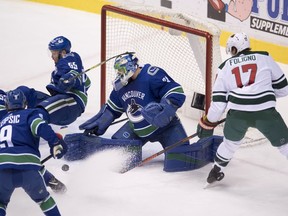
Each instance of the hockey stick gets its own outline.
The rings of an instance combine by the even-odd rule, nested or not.
[[[184,138],[177,142],[171,145],[156,153],[150,156],[138,163],[119,172],[121,173],[125,173],[137,167],[141,166],[146,163],[150,161],[160,155],[164,153],[165,153],[170,150],[195,137],[199,134],[197,132],[193,134],[185,138]],[[221,120],[220,120],[217,125],[221,124],[222,123],[227,119],[225,118]]]
[[[67,83],[83,75],[84,74],[85,74],[89,71],[102,65],[109,61],[122,55],[129,54],[133,54],[136,52],[128,52],[127,50],[127,52],[116,55],[109,58],[91,67],[80,73],[75,76],[71,77],[67,80],[64,80],[64,83]]]
[[[45,158],[41,161],[41,164],[43,164],[47,161],[53,157],[51,154]]]
[[[111,125],[113,125],[124,121],[128,120],[128,118],[124,118],[124,119],[119,120],[111,123]]]

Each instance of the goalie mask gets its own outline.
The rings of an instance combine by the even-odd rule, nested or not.
[[[129,80],[133,75],[136,71],[139,66],[138,63],[138,59],[134,54],[130,53],[129,54],[123,55],[120,56],[116,58],[114,65],[114,68],[116,72],[116,77],[114,81],[113,82],[114,89],[117,91],[124,86],[125,86],[128,84]]]
[[[21,109],[25,109],[27,103],[26,98],[24,94],[21,90],[17,89],[13,90],[12,90],[8,92],[7,91],[6,101],[6,103],[5,101],[7,111],[17,110]]]
[[[229,53],[233,56],[238,54],[240,52],[246,49],[250,49],[250,42],[248,36],[244,33],[235,33],[228,38],[226,46],[226,53],[229,54]],[[236,48],[236,52],[232,52],[232,48],[234,47]]]

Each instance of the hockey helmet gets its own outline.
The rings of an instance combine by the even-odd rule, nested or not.
[[[50,51],[51,50],[55,50],[59,51],[64,50],[67,52],[65,53],[69,53],[71,48],[71,44],[70,39],[69,41],[66,37],[62,36],[59,36],[50,41],[48,45]]]
[[[21,90],[17,89],[15,89],[7,92],[6,99],[5,103],[7,111],[17,110],[19,109],[23,109],[25,108],[27,103],[26,98],[24,94]]]
[[[118,56],[115,60],[114,67],[115,71],[116,69],[116,80],[119,78],[123,86],[127,85],[128,83],[128,81],[133,75],[136,71],[139,66],[138,63],[138,58],[133,54],[135,53],[129,53],[127,54]]]
[[[250,42],[248,37],[245,33],[241,32],[242,33],[236,33],[230,36],[227,41],[226,46],[226,53],[228,54],[235,55],[244,50],[250,48]],[[232,53],[232,47],[235,47],[236,49],[236,53]]]

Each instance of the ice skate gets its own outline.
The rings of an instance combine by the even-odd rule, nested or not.
[[[66,186],[60,181],[54,177],[52,177],[48,184],[48,188],[49,187],[51,188],[53,192],[58,193],[65,193],[67,190]]]

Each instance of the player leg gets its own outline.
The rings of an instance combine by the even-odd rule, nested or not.
[[[67,189],[65,185],[60,181],[51,173],[43,166],[40,171],[42,175],[47,186],[51,188],[53,192],[58,193],[63,193],[67,191]]]
[[[81,106],[77,103],[73,97],[66,95],[58,94],[54,96],[52,96],[41,102],[38,106],[43,108],[48,112],[49,116],[49,121],[47,122],[57,125],[68,125],[72,123],[82,114],[83,110]]]
[[[35,170],[30,170],[26,171],[23,171],[22,178],[22,187],[25,191],[31,198],[32,200],[38,204],[43,212],[46,216],[60,216],[60,213],[56,204],[54,200],[50,195],[46,188],[46,186],[43,178],[40,172]]]
[[[224,137],[223,141],[219,146],[215,155],[213,167],[208,176],[207,181],[208,183],[212,183],[216,181],[221,181],[224,177],[223,169],[228,165],[234,154],[240,146],[245,135],[249,127],[253,126],[254,122],[252,113],[230,110],[227,115],[225,124],[224,129]]]
[[[165,148],[171,145],[188,136],[184,129],[184,128],[179,118],[174,118],[167,127],[163,127],[162,129],[159,129],[159,132],[157,132],[158,135],[159,141],[164,149]],[[189,141],[185,142],[181,145],[189,145]],[[155,140],[156,141],[154,137],[153,140]]]
[[[232,158],[234,154],[240,146],[242,141],[233,141],[229,140],[224,137],[223,141],[219,146],[215,155],[213,167],[208,176],[207,181],[208,183],[212,183],[216,181],[221,181],[224,177],[223,169],[224,171],[224,169],[228,164]]]
[[[10,201],[11,196],[15,188],[13,184],[12,177],[13,174],[12,171],[7,169],[8,170],[0,170],[0,180],[1,178],[0,185],[0,216],[5,216],[6,214],[6,210],[7,206]]]
[[[20,86],[16,88],[19,89],[24,93],[24,94],[26,98],[27,102],[27,107],[30,108],[34,108],[41,102],[46,99],[50,97],[51,96],[47,94],[40,91],[38,91],[33,88],[29,88],[26,86]]]
[[[270,142],[274,147],[278,147],[279,150],[281,154],[288,158],[288,131],[287,126],[285,122],[279,113],[273,108],[262,111],[261,113],[260,113],[262,117],[256,123],[256,127]]]
[[[178,142],[178,141],[188,137],[187,133],[186,133],[182,124],[179,118],[174,118],[167,127],[164,127],[157,132],[157,135],[153,136],[151,140],[149,141],[159,141],[161,144],[163,148],[165,148]],[[180,146],[174,148],[167,152],[165,152],[164,167],[164,171],[174,172],[177,171],[184,171],[189,170],[191,169],[189,165],[185,159],[186,157],[187,149],[184,148],[189,145],[189,141],[185,141],[187,142],[183,142]]]
[[[36,90],[32,88],[30,88],[26,86],[20,86],[16,88],[20,90],[24,93],[24,94],[26,98],[27,102],[27,107],[30,108],[34,108],[38,109],[38,110],[42,115],[43,119],[49,122],[49,115],[47,111],[41,107],[37,107],[37,105],[46,99],[50,97],[49,95],[42,92]]]

